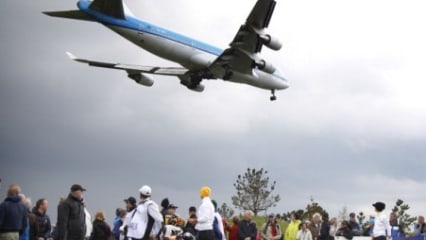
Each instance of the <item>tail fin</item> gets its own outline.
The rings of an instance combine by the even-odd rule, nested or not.
[[[122,0],[94,0],[91,4],[89,8],[93,10],[98,11],[110,16],[121,19],[125,19],[125,15]]]

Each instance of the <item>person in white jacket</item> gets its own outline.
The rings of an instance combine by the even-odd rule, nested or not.
[[[205,186],[200,189],[200,196],[202,199],[201,205],[198,209],[197,214],[197,223],[195,227],[196,230],[198,231],[197,240],[213,240],[214,236],[213,228],[213,224],[215,216],[214,214],[215,214],[213,203],[212,203],[210,198],[211,194],[211,190],[209,187]]]
[[[151,189],[148,185],[144,185],[139,189],[141,202],[138,205],[136,209],[132,212],[129,220],[127,233],[127,237],[133,240],[147,240],[151,237],[157,236],[160,231],[162,227],[163,221],[163,217],[160,211],[158,206],[155,202],[150,199],[151,195]]]

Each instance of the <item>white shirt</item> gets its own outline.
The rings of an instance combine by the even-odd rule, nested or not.
[[[389,223],[389,221],[386,215],[382,213],[378,213],[377,217],[375,219],[373,231],[373,235],[374,237],[383,236],[391,236],[391,227]]]
[[[209,230],[213,230],[214,214],[215,214],[214,207],[209,197],[204,197],[200,206],[198,209],[197,214],[197,223],[195,227],[196,230],[200,231]]]
[[[305,229],[307,230],[299,230],[297,233],[296,239],[299,240],[312,240],[312,235],[310,231],[311,230]]]

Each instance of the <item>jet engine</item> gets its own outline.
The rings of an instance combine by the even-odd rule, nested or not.
[[[278,39],[273,37],[268,34],[264,34],[259,36],[260,38],[264,44],[264,45],[273,50],[275,50],[277,51],[281,49],[282,45],[281,41]]]
[[[137,83],[141,85],[150,87],[151,86],[154,84],[154,79],[150,76],[140,73],[130,73],[129,72],[128,77],[132,79]]]
[[[264,60],[258,60],[260,61],[256,61],[255,64],[259,69],[270,74],[273,74],[276,70],[276,69],[273,65],[268,62],[267,62]]]

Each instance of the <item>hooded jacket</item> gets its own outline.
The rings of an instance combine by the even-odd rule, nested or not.
[[[12,196],[6,198],[3,203],[0,204],[0,232],[18,232],[23,233],[27,226],[27,213],[26,209],[24,205],[20,203],[21,199],[19,196]]]

